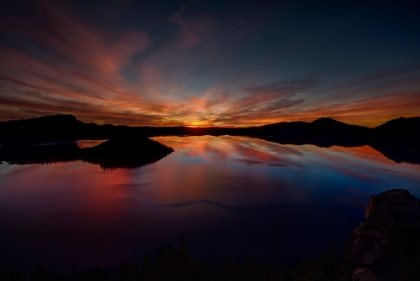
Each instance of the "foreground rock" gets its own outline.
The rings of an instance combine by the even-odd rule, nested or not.
[[[365,281],[388,280],[420,280],[420,200],[411,195],[409,191],[401,189],[393,189],[371,197],[365,213],[366,223],[363,222],[353,231],[357,238],[353,248],[353,259],[357,268],[353,275],[353,280]]]

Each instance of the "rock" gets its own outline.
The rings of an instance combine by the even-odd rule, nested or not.
[[[394,275],[395,276],[387,275],[379,275],[375,272],[368,270],[360,279],[360,281],[401,281]]]
[[[353,248],[353,253],[352,257],[357,268],[353,276],[353,280],[376,280],[380,281],[391,280],[420,280],[420,200],[411,195],[409,191],[401,189],[393,189],[371,197],[367,206],[365,215],[367,222],[363,222],[353,231],[357,238]]]
[[[401,189],[395,189],[379,194],[380,195],[371,196],[369,204],[366,208],[365,216],[368,222],[371,226],[379,229],[388,234],[392,229],[397,231],[407,229],[414,227],[415,228],[420,229],[419,213],[420,207],[420,201],[414,196],[409,193],[409,191]]]
[[[384,257],[387,252],[383,247],[380,247],[380,244],[376,244],[373,249],[374,250],[365,252],[363,256],[364,263],[365,265],[369,265],[369,267],[374,268],[375,265],[379,264]]]
[[[366,274],[369,270],[365,268],[357,268],[353,274],[353,279],[358,280]]]
[[[387,236],[383,232],[375,228],[372,228],[371,225],[362,222],[359,227],[354,230],[354,234],[359,237],[375,237],[378,239],[383,239]]]

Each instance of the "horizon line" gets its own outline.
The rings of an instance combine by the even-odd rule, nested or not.
[[[341,123],[349,125],[370,128],[375,128],[380,126],[390,121],[400,119],[420,118],[420,115],[405,117],[407,116],[400,116],[396,118],[389,119],[381,124],[374,127],[370,127],[362,125],[353,124],[341,121],[329,116],[321,117],[316,118],[311,121],[305,121],[301,120],[293,121],[283,121],[279,122],[267,123],[262,125],[240,126],[228,125],[216,126],[208,125],[210,126],[188,125],[181,125],[163,126],[143,125],[137,126],[121,124],[108,123],[86,122],[80,119],[73,114],[65,113],[61,114],[52,114],[33,117],[27,118],[17,119],[1,120],[0,123],[4,123],[12,121],[19,121],[50,117],[59,116],[69,116],[73,117],[77,120],[85,124],[94,124],[102,126],[104,125],[123,126],[134,128],[139,127],[162,128],[177,128],[181,127],[193,129],[207,129],[211,128],[232,129],[237,129],[256,128],[271,125],[286,123],[298,123],[300,122],[309,124],[317,120],[324,119],[330,119],[335,121]]]

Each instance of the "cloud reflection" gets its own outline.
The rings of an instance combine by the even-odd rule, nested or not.
[[[165,144],[170,144],[175,150],[182,149],[181,153],[190,157],[204,157],[206,161],[231,161],[241,163],[247,165],[261,165],[283,167],[281,166],[302,167],[294,158],[298,157],[302,154],[297,147],[289,146],[285,146],[257,139],[245,137],[227,136],[218,137],[210,136],[199,136],[201,137],[183,137],[177,141],[178,137],[156,137]],[[184,138],[191,144],[187,147],[184,146],[185,141]]]

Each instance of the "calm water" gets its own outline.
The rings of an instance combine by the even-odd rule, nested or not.
[[[152,165],[135,169],[102,170],[99,166],[81,162],[46,165],[0,165],[0,232],[1,240],[0,263],[32,269],[37,261],[47,265],[51,261],[58,267],[68,268],[73,265],[82,266],[114,264],[121,258],[127,261],[140,260],[145,250],[153,254],[156,246],[171,243],[177,244],[180,233],[185,233],[190,250],[196,257],[207,257],[216,262],[229,257],[242,261],[247,255],[263,256],[277,245],[284,261],[291,262],[314,256],[327,249],[331,241],[342,243],[348,233],[363,219],[365,206],[369,196],[392,188],[405,188],[420,199],[420,166],[393,162],[368,146],[355,148],[332,147],[327,149],[309,145],[281,145],[251,138],[202,136],[204,137],[160,137],[155,139],[174,148],[175,152]],[[85,147],[90,145],[85,141],[79,144]]]

